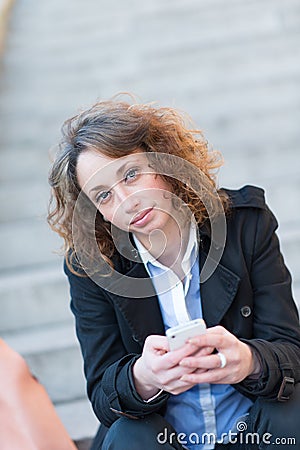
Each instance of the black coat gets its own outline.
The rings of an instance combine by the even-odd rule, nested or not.
[[[227,241],[221,261],[212,276],[200,286],[203,316],[208,328],[220,324],[240,339],[254,347],[261,359],[263,375],[259,380],[245,380],[233,386],[240,392],[254,399],[260,396],[266,398],[284,400],[292,393],[294,383],[300,381],[300,330],[297,309],[292,298],[290,274],[284,264],[276,234],[277,222],[265,203],[263,190],[254,187],[246,186],[239,190],[226,190],[230,197],[232,205],[227,218]],[[136,418],[154,412],[163,413],[169,394],[165,393],[149,404],[145,404],[134,389],[131,371],[132,365],[141,353],[145,338],[152,334],[164,335],[164,327],[156,294],[143,299],[129,298],[107,292],[87,277],[79,277],[70,272],[65,264],[65,271],[69,279],[71,291],[71,307],[76,319],[76,328],[83,355],[88,394],[95,412],[102,424],[109,427],[121,414]],[[148,276],[143,264],[130,261],[119,255],[115,259],[115,269],[128,276],[144,278]],[[201,244],[200,255],[207,254],[210,244],[210,233],[203,225],[200,229]]]

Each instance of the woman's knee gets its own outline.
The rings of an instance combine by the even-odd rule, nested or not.
[[[256,401],[250,414],[251,431],[258,433],[260,436],[264,436],[266,441],[274,442],[276,444],[276,448],[285,448],[285,450],[298,448],[300,444],[300,418],[299,414],[300,406],[300,383],[295,386],[294,393],[288,401],[284,402],[265,400],[260,399]]]
[[[139,450],[142,448],[149,450],[175,449],[182,450],[182,447],[177,443],[175,430],[167,423],[163,417],[157,414],[152,414],[142,419],[134,420],[123,417],[114,422],[108,431],[103,443],[102,450]]]

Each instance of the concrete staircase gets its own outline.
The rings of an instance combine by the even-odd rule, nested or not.
[[[144,101],[158,100],[160,104],[173,106],[188,112],[203,130],[211,143],[223,152],[225,165],[220,174],[220,185],[234,188],[246,183],[257,184],[266,189],[268,202],[278,218],[282,250],[293,275],[295,297],[300,303],[300,172],[300,97],[299,34],[300,14],[298,1],[266,0],[217,0],[131,1],[129,6],[121,0],[110,2],[62,0],[18,0],[13,7],[9,24],[5,51],[2,56],[0,84],[0,335],[26,358],[31,369],[47,389],[72,438],[83,443],[96,432],[97,423],[86,397],[81,357],[74,333],[73,319],[69,310],[68,286],[62,271],[62,260],[54,251],[62,244],[48,228],[46,218],[48,194],[47,175],[50,161],[49,150],[57,142],[62,121],[82,106],[122,91],[133,91]]]

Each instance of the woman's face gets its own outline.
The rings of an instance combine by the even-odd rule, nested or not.
[[[169,184],[149,167],[149,162],[144,152],[137,152],[121,158],[110,158],[92,149],[80,154],[77,165],[77,175],[79,184],[85,193],[96,206],[105,219],[120,229],[134,233],[138,237],[148,236],[152,232],[158,229],[167,233],[174,224],[175,211],[172,205],[172,197]]]

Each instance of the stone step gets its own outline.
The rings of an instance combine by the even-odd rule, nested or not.
[[[286,146],[283,154],[281,148],[273,149],[268,146],[261,146],[261,149],[253,148],[241,148],[240,153],[228,148],[222,151],[224,163],[219,172],[219,184],[223,186],[227,185],[234,188],[238,188],[244,184],[263,184],[267,194],[271,194],[270,189],[272,192],[275,187],[278,192],[279,187],[289,192],[289,195],[293,195],[293,191],[298,191],[294,188],[298,185],[300,190],[299,181],[299,167],[295,163],[295,155],[298,151],[297,147],[291,148]],[[278,180],[284,172],[285,178],[284,182],[279,185]],[[295,181],[295,186],[290,184]]]
[[[57,261],[57,256],[54,252],[61,247],[62,243],[58,236],[50,230],[45,217],[38,220],[21,220],[16,222],[0,224],[0,246],[1,250],[0,261],[0,274],[8,273],[13,270],[18,271],[30,268],[38,268],[42,265],[48,265]]]
[[[87,19],[90,32],[81,34],[78,40],[79,53],[81,60],[89,49],[87,44],[94,41],[106,43],[99,56],[104,55],[121,40],[130,41],[135,40],[135,47],[141,45],[146,51],[150,50],[159,55],[159,49],[169,47],[184,54],[182,47],[188,43],[201,45],[201,49],[205,46],[209,49],[218,42],[225,46],[232,41],[239,45],[247,43],[249,39],[255,37],[262,45],[267,36],[275,36],[285,31],[287,35],[294,32],[300,19],[295,12],[295,0],[282,8],[280,2],[272,2],[272,12],[268,1],[263,4],[252,1],[246,4],[239,2],[233,2],[225,7],[223,1],[215,2],[174,2],[171,9],[168,2],[160,5],[156,2],[148,2],[145,6],[128,9],[124,9],[122,3],[118,2],[119,15],[114,15],[109,27],[105,26],[113,13],[107,7],[98,14],[93,14],[93,5],[88,16],[83,15],[74,7],[72,11],[72,20],[66,20],[66,15],[62,10],[66,6],[62,4],[61,21],[55,12],[56,2],[51,8],[42,6],[38,13],[46,16],[47,20],[35,21],[26,10],[22,13],[23,7],[19,8],[15,15],[17,20],[20,13],[25,22],[18,23],[21,32],[12,36],[11,43],[24,47],[31,45],[35,50],[39,50],[39,56],[50,61],[62,59],[64,55],[72,49],[74,31],[78,31],[78,27],[83,28]],[[141,32],[139,42],[135,38],[137,30],[142,32],[145,21],[151,39],[147,38],[147,34]],[[33,42],[30,33],[21,33],[28,30],[39,35],[40,39]],[[71,63],[79,55],[74,52],[68,59]],[[173,28],[177,28],[177,33],[169,33],[165,31]],[[61,52],[52,52],[46,51],[57,47]],[[164,31],[165,40],[160,40],[160,35]],[[228,23],[234,23],[234,26],[228,27]],[[160,46],[156,48],[155,42],[159,42]],[[215,6],[209,8],[209,3]],[[55,20],[50,18],[55,14]],[[260,14],[256,14],[259,7]]]
[[[45,387],[53,402],[58,403],[86,397],[85,378],[84,380],[82,359],[77,340],[75,336],[75,328],[73,322],[67,322],[62,324],[58,324],[46,327],[31,328],[21,332],[14,331],[14,333],[1,333],[2,337],[7,343],[24,357],[33,373]]]
[[[0,198],[1,210],[0,223],[10,223],[16,221],[23,221],[27,219],[44,220],[47,211],[48,201],[50,194],[50,188],[47,182],[46,175],[44,180],[33,180],[29,175],[26,181],[15,179],[12,175],[11,179],[1,183],[0,188]],[[12,201],[12,199],[16,199],[18,201]]]
[[[121,72],[132,74],[134,83],[138,82],[138,92],[146,93],[146,89],[141,89],[150,78],[159,91],[150,98],[151,87],[144,101],[166,97],[161,94],[165,87],[169,93],[174,85],[174,81],[166,76],[171,72],[176,70],[176,85],[185,83],[186,104],[200,99],[205,101],[228,97],[229,92],[236,92],[226,113],[235,112],[240,99],[248,98],[250,103],[250,112],[255,106],[255,99],[251,98],[251,90],[264,86],[266,92],[262,91],[264,108],[270,110],[270,106],[291,101],[296,102],[297,98],[291,98],[292,91],[295,90],[299,68],[295,62],[298,40],[298,34],[287,35],[283,40],[283,35],[279,34],[263,41],[251,39],[239,44],[234,41],[225,47],[220,44],[201,49],[202,41],[200,36],[196,39],[190,38],[190,42],[183,43],[180,35],[182,55],[178,60],[178,49],[170,45],[162,46],[153,51],[153,46],[147,47],[141,42],[137,44],[137,52],[134,59],[125,54],[123,64],[120,65],[119,41],[109,43],[105,55],[105,47],[100,56],[104,61],[114,53],[119,56],[119,60],[105,66],[94,67],[91,76],[95,83],[108,83],[115,82],[121,74],[114,71],[117,66]],[[94,57],[93,49],[88,50],[82,41],[77,45],[83,49],[67,49],[71,56],[66,59],[61,51],[61,60],[54,52],[52,60],[45,52],[46,43],[40,44],[41,48],[28,56],[28,51],[32,52],[32,47],[15,49],[15,63],[26,57],[31,56],[35,63],[35,73],[32,73],[32,68],[22,66],[23,77],[36,92],[49,100],[50,111],[54,112],[54,104],[56,97],[48,99],[47,93],[43,90],[44,82],[43,75],[48,75],[50,70],[54,90],[61,91],[68,82],[71,88],[84,89],[84,79],[80,79],[77,72],[69,73],[84,59],[88,64]],[[34,100],[30,95],[31,90],[24,92],[16,83],[14,92],[8,90],[4,93],[0,104],[6,105],[10,97],[12,104],[8,104],[3,116],[10,120],[13,113],[13,106],[20,95],[24,101],[14,115],[18,119],[25,111],[25,105],[34,113]],[[24,119],[30,133],[36,132],[38,138],[42,137],[41,131],[30,115]],[[285,84],[274,98],[269,98],[268,93],[281,83]],[[261,70],[254,72],[251,57],[254,57]],[[193,62],[193,71],[186,71],[186,66]],[[281,51],[280,68],[275,61]],[[77,105],[67,97],[67,105]],[[176,104],[181,98],[180,91],[176,96]],[[191,99],[192,90],[199,93]],[[80,98],[80,92],[74,92],[75,97]],[[89,100],[86,96],[84,104]],[[221,73],[219,66],[223,66]],[[202,76],[195,76],[196,72]],[[63,105],[59,105],[59,112]],[[46,54],[46,59],[41,61]]]
[[[300,177],[298,173],[298,168],[296,168],[285,176],[284,182],[280,183],[278,181],[280,176],[279,169],[274,170],[274,175],[264,176],[260,169],[255,173],[255,167],[251,167],[251,162],[249,162],[248,173],[247,177],[245,165],[237,166],[234,162],[232,165],[233,157],[220,171],[219,183],[221,186],[228,187],[235,189],[247,184],[256,185],[264,189],[265,193],[266,202],[277,218],[279,225],[279,230],[286,230],[284,234],[286,239],[290,231],[294,236],[294,230],[300,229],[300,208],[295,208],[300,196]]]
[[[95,436],[99,423],[97,418],[92,410],[90,403],[87,399],[78,399],[80,400],[75,400],[65,403],[55,404],[55,408],[58,414],[65,426],[69,434],[74,441],[80,441],[87,440]],[[81,441],[81,445],[83,444]]]
[[[0,327],[1,333],[7,333],[33,327],[44,326],[73,320],[73,316],[69,307],[69,288],[67,280],[62,270],[62,261],[58,266],[48,267],[41,267],[34,270],[29,270],[18,273],[17,271],[5,276],[0,276],[0,308],[2,312],[0,316]]]
[[[0,160],[1,173],[0,174],[0,181],[2,184],[15,182],[22,184],[25,180],[25,182],[38,180],[42,191],[45,191],[44,185],[46,184],[48,171],[50,167],[50,161],[48,155],[48,146],[37,146],[37,142],[32,137],[32,142],[18,142],[14,144],[10,142],[1,145]],[[10,197],[14,200],[13,206],[17,208],[21,205],[17,197]],[[26,158],[24,158],[24,146],[26,146]],[[22,164],[16,164],[16,161],[22,161]],[[5,215],[1,213],[1,219],[2,221]],[[30,201],[32,200],[27,198],[26,202]],[[37,197],[41,197],[39,193]],[[37,214],[41,214],[39,210]]]
[[[189,86],[190,94],[185,90],[182,97],[178,94],[175,106],[186,111],[192,116],[195,123],[206,132],[207,138],[220,148],[228,141],[228,148],[234,144],[243,152],[243,147],[262,149],[271,143],[273,148],[283,145],[297,145],[298,128],[294,126],[299,122],[299,101],[296,95],[299,75],[299,70],[287,62],[287,67],[291,66],[290,73],[273,80],[271,74],[275,71],[270,68],[265,70],[265,79],[260,78],[258,83],[245,80],[241,72],[243,65],[236,67],[237,76],[240,80],[239,96],[237,92],[236,82],[229,86],[223,75],[213,83],[214,89],[212,93],[206,92],[206,85],[199,90],[199,81],[194,77],[188,80],[186,73],[182,74],[181,82]],[[62,121],[78,109],[72,90],[65,102],[74,106],[69,112],[58,116],[56,102],[56,98],[49,98],[43,91],[41,86],[41,91],[38,95],[43,98],[48,107],[47,116],[44,120],[49,120],[53,129],[53,140],[45,140],[33,126],[29,118],[20,124],[20,132],[16,135],[8,128],[11,121],[10,115],[2,117],[3,122],[7,124],[8,129],[4,137],[4,148],[10,146],[22,148],[26,146],[35,148],[37,153],[42,153],[44,160],[41,167],[47,166],[47,152],[49,147],[56,143],[54,135],[54,129],[57,135]],[[173,105],[172,96],[174,86],[166,75],[165,80],[160,81],[162,92],[159,98],[163,98],[165,104]],[[139,73],[140,95],[145,101],[150,100],[150,94],[145,92],[148,82],[144,73]],[[201,66],[201,83],[211,83],[212,74],[203,72]],[[20,99],[18,94],[15,99],[9,94],[11,107],[15,109]],[[87,95],[84,103],[92,102],[96,99],[95,95]],[[28,109],[28,102],[26,96],[22,102]],[[59,81],[61,90],[65,90],[60,76]],[[110,82],[114,91],[114,81],[110,74]],[[227,72],[227,78],[231,78],[234,72]],[[152,99],[158,98],[158,93],[154,91]],[[175,68],[176,73],[179,78],[179,68]],[[78,78],[73,83],[78,88]],[[18,166],[12,173],[19,172]],[[199,91],[199,96],[195,95],[195,91]],[[255,135],[248,130],[255,130]],[[78,104],[83,101],[79,97]],[[39,161],[42,155],[37,155]],[[281,64],[285,68],[285,61]],[[158,70],[158,77],[162,76]],[[29,113],[24,110],[23,115]],[[6,177],[5,173],[0,177]],[[218,87],[223,79],[223,83]]]

